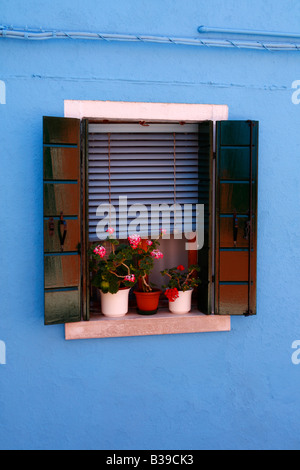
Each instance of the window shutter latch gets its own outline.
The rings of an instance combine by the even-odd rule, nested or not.
[[[63,253],[64,249],[64,244],[66,239],[67,233],[67,223],[64,219],[63,211],[62,213],[61,211],[60,218],[58,225],[59,233],[59,237],[61,246],[61,250]],[[62,230],[63,227],[63,232]]]

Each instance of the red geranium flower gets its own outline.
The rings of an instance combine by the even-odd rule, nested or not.
[[[186,268],[182,265],[179,265],[177,268],[177,270],[182,271],[186,270],[184,269]]]
[[[171,289],[167,289],[165,293],[166,296],[170,302],[174,302],[179,296],[179,293],[177,288],[169,288]]]

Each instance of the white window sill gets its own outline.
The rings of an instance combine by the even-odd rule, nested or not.
[[[156,335],[218,332],[227,332],[231,331],[231,316],[209,316],[201,314],[198,310],[192,310],[189,314],[181,315],[172,314],[166,309],[160,309],[156,315],[150,316],[143,316],[129,312],[125,317],[119,318],[108,318],[102,315],[92,316],[90,321],[86,322],[70,323],[65,325],[65,340],[90,339],[120,337],[145,336]]]

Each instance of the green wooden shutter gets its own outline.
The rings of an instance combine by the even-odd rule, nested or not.
[[[43,127],[44,189],[44,265],[45,299],[45,325],[80,321],[81,317],[81,203],[80,128],[80,120],[63,118],[44,117]]]
[[[222,315],[256,315],[256,266],[257,244],[257,186],[258,164],[258,122],[248,121],[225,121],[217,123],[216,189],[216,250],[215,257],[216,261],[215,286],[215,313]]]
[[[199,154],[198,165],[199,187],[199,193],[198,202],[205,205],[204,236],[204,246],[198,253],[198,263],[201,269],[199,276],[201,283],[198,287],[198,307],[201,312],[207,314],[212,314],[212,211],[213,197],[212,193],[213,171],[213,121],[207,121],[199,124]]]

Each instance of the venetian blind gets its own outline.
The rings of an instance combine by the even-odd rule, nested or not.
[[[182,212],[178,210],[171,213],[170,222],[170,233],[174,233],[174,226],[179,227],[182,220],[182,230],[188,227],[194,231],[196,222],[196,205],[199,201],[198,129],[197,125],[173,125],[155,124],[145,127],[138,124],[113,124],[109,125],[90,124],[88,140],[89,164],[89,232],[90,242],[99,240],[96,231],[100,219],[96,209],[102,204],[112,204],[115,210],[116,218],[116,229],[118,238],[127,238],[127,233],[120,229],[125,220],[123,215],[119,213],[119,207],[120,197],[126,197],[129,212],[132,205],[141,204],[147,208],[147,213],[129,213],[127,220],[127,226],[139,216],[139,221],[147,224],[148,228],[140,231],[143,236],[150,235],[151,225],[151,208],[153,204],[166,204],[170,207],[174,204],[181,206]],[[192,205],[193,209],[191,216],[187,211],[184,218],[184,208],[186,204]],[[111,213],[110,225],[114,226],[114,214]],[[163,221],[161,217],[160,224],[161,229]]]

